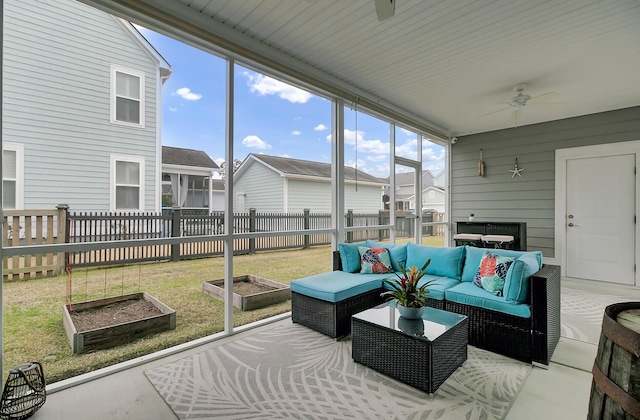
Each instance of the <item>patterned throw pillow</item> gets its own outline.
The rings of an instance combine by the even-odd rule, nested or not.
[[[515,258],[503,256],[500,256],[489,251],[486,251],[482,259],[478,270],[474,277],[473,282],[476,286],[480,287],[489,292],[497,296],[502,296],[507,272],[509,268],[515,260]]]
[[[389,251],[385,248],[376,248],[360,247],[358,248],[361,258],[361,269],[360,273],[365,274],[371,274],[388,273],[392,272],[392,268]]]

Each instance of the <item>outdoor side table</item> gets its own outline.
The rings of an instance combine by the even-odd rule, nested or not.
[[[411,320],[401,317],[395,306],[394,300],[356,314],[352,316],[352,356],[355,361],[400,381],[429,393],[434,393],[440,386],[467,358],[467,351],[469,322],[466,316],[432,308],[425,308],[422,320]]]

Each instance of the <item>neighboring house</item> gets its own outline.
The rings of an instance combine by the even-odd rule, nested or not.
[[[308,209],[313,213],[324,213],[331,212],[331,164],[265,155],[249,154],[234,175],[234,208],[236,212],[245,212],[254,207],[260,212],[296,213]],[[345,210],[352,210],[357,213],[374,213],[382,209],[382,189],[388,185],[386,181],[350,167],[345,167],[345,183],[344,188]]]
[[[422,192],[422,203],[421,207],[423,212],[430,212],[445,213],[445,208],[446,194],[444,189],[439,187],[433,186],[425,188]]]
[[[171,67],[130,23],[76,1],[60,0],[53,2],[4,0],[3,108],[3,209],[51,209],[62,203],[70,205],[70,211],[160,211],[161,140],[161,86],[171,74]]]
[[[219,166],[203,151],[165,146],[162,146],[162,201],[163,207],[177,207],[185,209],[205,209],[209,212],[224,209],[224,185],[219,181],[215,183],[212,177],[219,172]]]
[[[399,211],[414,211],[416,207],[415,204],[415,189],[414,172],[406,172],[404,173],[397,173],[395,179],[395,209]],[[428,187],[433,185],[435,179],[429,170],[422,171],[422,186],[423,190]],[[389,197],[389,187],[386,187],[383,194]],[[385,210],[389,210],[389,205],[385,203]]]

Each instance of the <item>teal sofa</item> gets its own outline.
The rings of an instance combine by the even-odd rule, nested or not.
[[[560,336],[560,266],[542,265],[542,254],[536,250],[531,252],[480,248],[469,246],[442,248],[411,244],[393,245],[369,241],[353,244],[340,244],[333,258],[334,271],[291,281],[292,309],[292,320],[338,339],[351,333],[351,315],[383,302],[382,292],[386,290],[384,279],[394,277],[394,274],[361,274],[359,247],[387,248],[394,272],[400,267],[422,266],[427,259],[432,259],[421,282],[429,282],[428,306],[466,315],[469,319],[469,344],[527,362],[548,365]],[[498,296],[495,290],[488,291],[473,282],[486,251],[509,259],[510,265]]]

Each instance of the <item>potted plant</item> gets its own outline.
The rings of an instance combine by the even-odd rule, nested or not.
[[[399,265],[401,274],[396,273],[396,278],[384,279],[385,283],[390,286],[391,290],[382,293],[382,296],[397,300],[397,307],[403,317],[410,319],[421,319],[424,307],[427,306],[427,296],[429,292],[426,287],[431,283],[427,282],[418,288],[418,282],[423,276],[426,268],[430,263],[432,259],[428,259],[420,270],[415,266],[411,266],[408,272],[402,265]]]
[[[475,221],[474,220],[474,213],[470,213],[469,218],[468,216],[468,221],[471,222]]]

